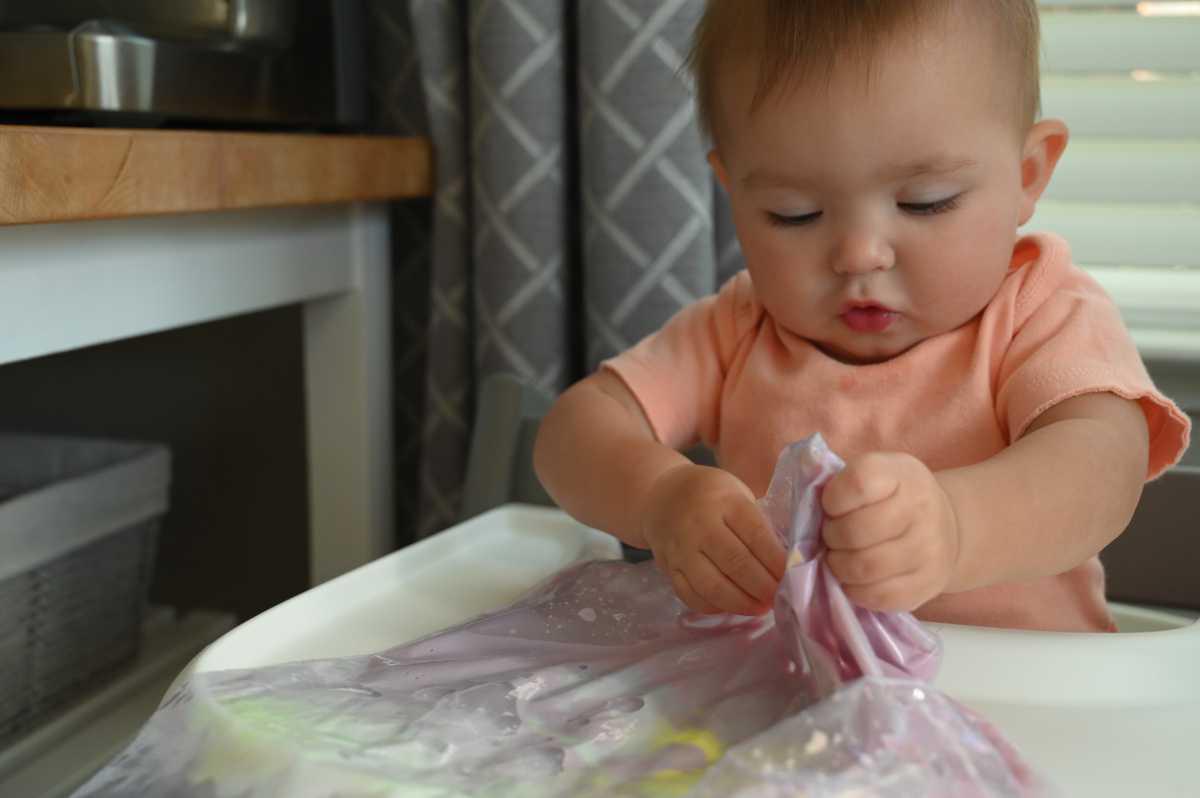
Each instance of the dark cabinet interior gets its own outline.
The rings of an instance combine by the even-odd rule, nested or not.
[[[169,445],[173,456],[169,511],[162,525],[151,601],[177,607],[219,609],[246,619],[308,587],[308,507],[301,309],[289,307],[153,334],[0,367],[0,428],[10,431],[156,441]]]

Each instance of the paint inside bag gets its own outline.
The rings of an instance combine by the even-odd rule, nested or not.
[[[258,669],[197,674],[169,696],[130,746],[75,794],[82,796],[154,795],[191,796],[621,796],[985,796],[1046,794],[1047,789],[994,728],[929,685],[941,657],[938,640],[910,615],[876,613],[851,605],[822,561],[820,487],[843,465],[817,435],[783,451],[762,509],[792,552],[772,613],[760,618],[696,615],[679,602],[652,562],[595,561],[574,565],[554,575],[510,606],[433,635],[374,655],[294,663]]]

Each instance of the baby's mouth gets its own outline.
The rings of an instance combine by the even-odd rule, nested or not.
[[[846,305],[839,316],[848,328],[856,332],[865,333],[880,333],[886,331],[899,317],[899,313],[883,305],[873,302],[853,302]]]

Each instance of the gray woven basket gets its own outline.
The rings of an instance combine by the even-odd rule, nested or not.
[[[53,709],[94,684],[136,655],[149,584],[153,573],[159,520],[166,511],[170,466],[169,452],[161,445],[85,439],[0,435],[0,743],[34,724]]]

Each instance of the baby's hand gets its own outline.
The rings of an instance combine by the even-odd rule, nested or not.
[[[951,501],[931,471],[915,457],[900,453],[871,453],[851,460],[843,471],[831,478],[823,490],[822,504],[828,518],[821,533],[828,548],[827,563],[851,600],[865,608],[886,611],[911,611],[945,591],[958,556],[960,535]]]
[[[686,464],[673,469],[658,478],[648,496],[642,523],[643,537],[653,551],[657,565],[670,580],[679,598],[694,610],[705,613],[762,614],[769,609],[786,564],[786,551],[755,503],[751,490],[733,475],[720,469]]]

